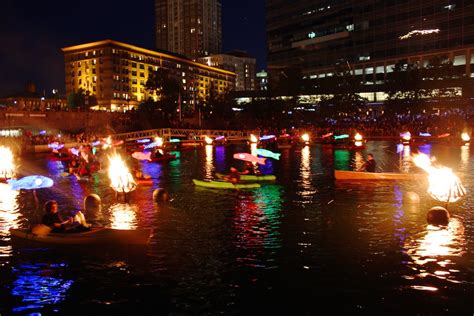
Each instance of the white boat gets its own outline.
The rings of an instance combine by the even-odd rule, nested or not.
[[[389,172],[385,173],[357,171],[334,170],[334,175],[336,180],[421,180],[427,178],[427,174],[411,173],[395,173]]]
[[[68,245],[79,245],[102,244],[133,245],[145,245],[149,243],[152,233],[152,229],[143,229],[129,230],[115,229],[100,227],[93,228],[89,231],[73,233],[54,233],[40,234],[34,233],[29,229],[10,229],[10,234],[14,237],[27,241],[49,244]]]

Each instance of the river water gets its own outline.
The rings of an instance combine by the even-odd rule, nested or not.
[[[134,314],[145,310],[155,314],[267,314],[271,313],[316,314],[324,309],[333,312],[356,313],[439,314],[445,313],[472,314],[474,309],[471,299],[474,294],[473,202],[470,189],[474,183],[472,148],[440,146],[405,147],[399,154],[395,143],[379,141],[367,143],[367,150],[357,152],[325,148],[319,144],[297,149],[284,149],[279,161],[269,159],[261,171],[278,176],[275,183],[262,183],[261,188],[237,191],[196,188],[191,179],[211,179],[216,171],[224,173],[233,165],[243,166],[231,157],[236,152],[250,151],[246,146],[205,147],[177,152],[177,160],[160,163],[142,163],[144,170],[154,178],[153,186],[140,186],[128,196],[128,201],[117,200],[109,185],[106,174],[96,174],[91,182],[83,182],[61,176],[64,166],[59,162],[49,161],[46,156],[25,157],[20,161],[22,174],[46,174],[56,180],[53,188],[37,190],[38,204],[31,191],[13,192],[2,191],[0,207],[0,314],[73,314],[81,312]],[[89,222],[119,228],[153,228],[151,245],[144,248],[129,247],[119,248],[97,246],[63,248],[26,246],[10,239],[9,227],[28,227],[41,219],[41,206],[47,199],[57,199],[61,210],[81,208],[84,197],[92,192],[102,198],[102,209],[85,214]],[[468,192],[468,196],[448,206],[452,217],[448,229],[437,229],[426,224],[426,212],[438,204],[426,192],[427,182],[340,182],[333,178],[333,169],[350,169],[359,165],[368,152],[373,152],[379,169],[386,171],[412,168],[407,157],[416,150],[435,156],[440,164],[450,167],[459,175]],[[173,199],[167,203],[153,203],[152,195],[155,188],[165,188]],[[420,204],[407,203],[406,192],[416,192],[420,197]]]

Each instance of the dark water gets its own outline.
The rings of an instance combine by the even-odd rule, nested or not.
[[[452,168],[462,179],[469,195],[449,207],[452,217],[448,229],[438,230],[426,224],[426,211],[437,204],[426,192],[426,182],[388,183],[376,182],[354,183],[335,181],[332,176],[332,169],[349,169],[359,164],[369,151],[374,153],[380,169],[394,172],[399,166],[408,170],[409,147],[397,155],[395,143],[369,141],[367,150],[360,152],[326,149],[320,145],[282,151],[281,161],[267,162],[263,172],[277,174],[278,182],[263,184],[261,188],[247,191],[231,191],[195,188],[191,179],[211,179],[214,172],[225,172],[234,162],[232,153],[249,150],[244,147],[208,147],[179,152],[179,159],[165,163],[143,165],[146,172],[155,177],[153,186],[141,186],[129,196],[129,203],[117,202],[105,174],[97,174],[90,183],[79,183],[75,180],[61,177],[62,165],[42,157],[23,159],[21,169],[24,173],[49,174],[56,182],[54,188],[38,190],[39,205],[38,209],[31,191],[15,194],[3,191],[0,206],[0,314],[73,314],[81,312],[133,314],[147,309],[150,314],[266,314],[274,313],[316,314],[324,309],[347,313],[432,314],[472,314],[474,310],[473,215],[470,188],[474,182],[472,173],[474,162],[468,147],[424,146],[420,150],[435,156],[441,164]],[[152,227],[154,232],[151,244],[144,249],[133,247],[119,248],[86,247],[76,248],[35,248],[13,243],[7,230],[13,226],[28,227],[42,216],[41,203],[51,198],[58,200],[61,210],[81,208],[84,196],[96,192],[102,199],[102,211],[85,214],[90,222],[120,228]],[[154,204],[151,198],[153,190],[159,187],[167,188],[174,200],[166,204]],[[419,193],[421,204],[408,204],[404,198],[409,191]]]

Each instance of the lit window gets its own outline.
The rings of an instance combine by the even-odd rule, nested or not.
[[[466,65],[466,57],[465,55],[461,55],[459,56],[455,56],[455,57],[453,61],[453,66]]]

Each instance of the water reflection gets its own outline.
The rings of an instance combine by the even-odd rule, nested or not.
[[[364,166],[364,161],[365,161],[361,152],[360,151],[356,151],[355,153],[354,160],[354,169],[357,170],[362,170],[363,164]]]
[[[400,166],[400,171],[403,172],[409,172],[411,168],[411,150],[410,146],[405,145],[404,147],[403,145],[402,156]]]
[[[111,205],[109,210],[110,212],[110,219],[111,223],[110,224],[112,228],[117,229],[136,229],[138,225],[137,224],[137,215],[138,207],[135,205],[117,203],[112,205]]]
[[[466,171],[467,170],[469,166],[469,163],[470,147],[468,143],[467,145],[463,145],[461,148],[460,170],[462,171]]]
[[[268,267],[264,256],[266,253],[265,249],[276,249],[281,247],[281,240],[279,230],[281,223],[282,195],[282,188],[276,185],[269,185],[261,188],[253,194],[249,193],[244,193],[239,195],[235,211],[234,221],[235,229],[235,246],[242,251],[237,260],[245,265],[256,267]],[[272,265],[274,260],[269,260]]]
[[[65,279],[59,277],[61,270],[67,265],[63,263],[56,264],[38,263],[22,264],[13,268],[13,274],[17,276],[16,280],[12,283],[11,295],[21,298],[21,304],[11,309],[15,312],[29,312],[40,311],[48,305],[55,305],[64,300],[66,296],[67,291],[74,281]]]
[[[206,145],[205,148],[205,178],[208,179],[212,179],[213,177],[214,168],[213,161],[213,148],[215,148],[211,145]]]
[[[336,149],[334,152],[334,169],[341,170],[347,170],[349,169],[350,157],[350,153],[348,150],[344,150]]]
[[[4,245],[2,241],[6,241],[10,240],[9,228],[15,228],[19,226],[20,216],[17,199],[20,192],[11,190],[8,184],[0,183],[0,237],[2,242],[0,245],[0,257],[10,256],[12,252],[12,245]]]
[[[300,172],[300,179],[299,183],[302,188],[296,193],[306,199],[311,199],[316,192],[316,190],[313,185],[311,167],[311,154],[309,146],[305,146],[301,151]]]
[[[407,242],[405,246],[408,255],[411,257],[412,261],[408,263],[409,267],[415,272],[415,276],[407,276],[407,278],[423,278],[430,276],[451,281],[458,281],[455,274],[459,271],[454,268],[454,257],[459,257],[463,255],[465,251],[466,241],[464,231],[464,227],[458,218],[452,217],[447,228],[441,228],[428,225],[427,230],[416,239]]]

